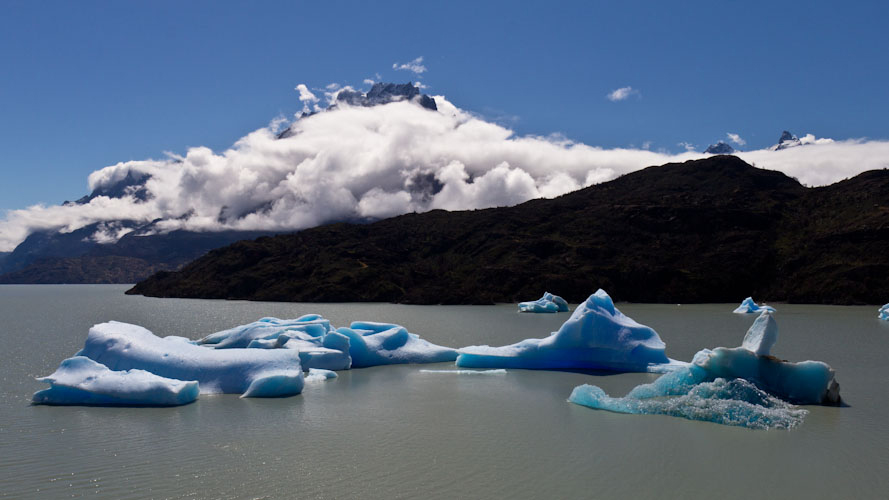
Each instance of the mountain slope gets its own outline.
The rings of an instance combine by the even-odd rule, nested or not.
[[[809,189],[781,173],[753,168],[734,156],[717,156],[706,159],[650,168],[551,200],[538,199],[514,207],[458,212],[435,211],[401,216],[367,225],[335,224],[286,235],[241,242],[213,251],[175,273],[158,273],[127,293],[166,297],[191,297],[297,301],[385,301],[415,303],[476,303],[511,302],[537,296],[547,289],[577,302],[600,286],[620,300],[652,302],[732,302],[751,294],[769,300],[839,303],[877,303],[889,295],[889,171],[875,171],[825,188]]]

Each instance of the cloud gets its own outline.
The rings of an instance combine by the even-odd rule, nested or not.
[[[630,86],[626,86],[615,90],[606,95],[606,98],[614,102],[622,101],[628,98],[632,95],[641,96],[640,92]]]
[[[299,91],[299,100],[303,103],[303,107],[302,112],[307,113],[310,111],[309,105],[312,104],[317,112],[318,108],[316,105],[319,101],[315,94],[311,92],[305,84],[298,84],[295,90]]]
[[[695,145],[691,143],[683,141],[676,144],[681,147],[687,152],[695,152],[697,149]]]
[[[375,80],[368,78],[363,80],[363,83],[367,85],[373,85],[375,82]]]
[[[733,133],[728,133],[726,134],[730,141],[740,146],[742,146],[746,145],[746,141],[737,134]]]
[[[422,64],[424,58],[421,56],[409,62],[401,64],[397,63],[393,63],[392,68],[396,70],[407,70],[419,75],[427,71],[427,67]]]
[[[511,129],[461,109],[442,96],[434,96],[439,111],[431,111],[407,100],[372,107],[346,106],[304,117],[290,124],[292,135],[280,140],[275,136],[281,120],[247,134],[223,152],[199,146],[162,159],[123,162],[94,171],[88,178],[90,190],[107,189],[136,178],[144,183],[115,196],[98,196],[87,203],[56,206],[38,205],[8,212],[0,224],[0,251],[11,250],[32,232],[45,230],[68,232],[100,222],[92,240],[111,243],[136,224],[150,224],[150,231],[162,232],[180,229],[201,231],[236,230],[298,230],[336,221],[363,220],[440,208],[453,210],[512,205],[538,197],[553,197],[652,165],[705,157],[691,150],[679,154],[626,148],[608,149],[575,142],[559,136],[517,136]],[[806,145],[779,151],[760,150],[737,154],[744,160],[792,175],[807,185],[825,185],[870,169],[887,167],[889,141],[833,141],[806,135]],[[347,87],[337,87],[328,98]]]

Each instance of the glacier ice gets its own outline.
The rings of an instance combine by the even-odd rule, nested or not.
[[[420,373],[445,374],[468,375],[503,375],[508,372],[504,369],[476,370],[462,370],[458,369],[454,370],[443,370],[421,369]]]
[[[777,334],[778,330],[776,322],[769,311],[765,311],[755,320],[753,325],[748,330],[742,342],[742,347],[755,353],[761,356],[770,354],[770,349],[777,340]]]
[[[889,303],[887,303],[880,308],[879,313],[879,319],[889,321]]]
[[[352,367],[364,367],[389,364],[412,363],[429,363],[455,361],[458,352],[454,349],[433,344],[408,331],[403,327],[396,324],[359,321],[354,321],[348,328],[344,327],[338,328],[336,332],[347,337],[349,341],[349,352],[352,357]]]
[[[287,349],[266,350],[262,349],[208,349],[176,338],[169,340],[155,336],[152,332],[139,326],[114,321],[95,325],[90,329],[84,348],[78,353],[106,366],[112,370],[141,369],[163,377],[181,380],[193,380],[198,381],[201,393],[229,393],[240,394],[244,397],[275,397],[293,395],[301,392],[304,380],[298,351]]]
[[[541,298],[535,301],[520,302],[518,305],[519,312],[540,313],[547,313],[566,312],[569,310],[567,302],[562,297],[546,292]]]
[[[527,339],[515,344],[501,347],[471,346],[460,349],[456,364],[461,367],[472,368],[584,369],[599,369],[623,371],[658,371],[675,363],[666,357],[664,343],[653,329],[638,323],[623,314],[615,307],[611,298],[604,290],[600,289],[579,306],[558,331],[543,339]]]
[[[176,380],[159,376],[143,370],[135,369],[120,371],[113,371],[103,365],[83,356],[76,356],[62,361],[58,369],[51,375],[36,379],[50,384],[50,388],[36,392],[31,399],[34,404],[60,405],[147,406],[172,406],[188,404],[197,399],[199,392],[199,385],[197,381]]]
[[[753,301],[752,297],[746,297],[742,302],[733,312],[737,314],[758,313],[764,311],[773,312],[777,311],[773,307],[765,305],[758,305]]]
[[[263,318],[253,323],[214,333],[196,342],[217,349],[246,348],[274,349],[284,348],[298,351],[303,369],[314,368],[336,370],[396,363],[423,363],[452,361],[456,359],[456,350],[432,344],[409,332],[402,325],[361,321],[352,322],[350,327],[333,328],[328,320],[316,314],[309,314],[296,319]]]
[[[320,382],[328,380],[337,378],[338,376],[335,371],[323,369],[312,368],[308,370],[308,373],[305,377],[305,382],[308,383]]]
[[[799,425],[807,413],[793,404],[814,404],[839,405],[841,400],[834,370],[825,363],[818,361],[787,362],[768,354],[770,347],[777,339],[777,326],[769,312],[763,312],[748,332],[741,347],[705,349],[696,354],[691,364],[662,376],[652,383],[637,386],[622,398],[609,397],[601,388],[590,385],[576,386],[568,401],[594,408],[624,413],[647,414],[663,414],[693,419],[760,429],[777,428],[789,429]]]

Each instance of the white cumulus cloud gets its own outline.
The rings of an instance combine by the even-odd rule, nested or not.
[[[606,98],[613,102],[623,101],[633,95],[640,95],[639,91],[635,89],[630,86],[620,88],[616,89],[606,95]]]
[[[421,56],[409,62],[405,63],[393,63],[392,68],[396,70],[404,70],[412,72],[419,75],[427,71],[426,66],[422,64],[424,58]]]
[[[742,146],[746,145],[746,141],[737,134],[735,133],[728,133],[726,134],[730,141],[740,146]]]

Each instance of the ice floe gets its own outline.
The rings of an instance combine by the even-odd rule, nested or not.
[[[50,388],[36,392],[32,398],[33,404],[64,405],[176,406],[190,403],[197,399],[199,392],[199,385],[197,381],[184,381],[162,377],[143,370],[136,369],[121,371],[112,371],[107,367],[83,356],[76,356],[62,361],[58,369],[51,375],[36,379],[50,384]]]
[[[470,368],[583,369],[597,369],[623,371],[661,371],[676,364],[665,356],[665,344],[654,330],[636,322],[619,311],[608,294],[600,289],[577,307],[571,316],[558,331],[543,339],[527,339],[515,344],[501,347],[471,346],[460,349],[456,362],[457,366]]]
[[[244,397],[273,397],[286,396],[300,393],[304,382],[298,351],[287,349],[208,349],[176,338],[168,339],[158,337],[143,327],[113,321],[96,325],[90,329],[84,348],[77,354],[87,357],[115,371],[138,369],[147,371],[160,376],[180,380],[193,380],[198,381],[201,393],[227,393],[240,394]]]
[[[541,298],[535,301],[520,302],[518,305],[519,312],[538,313],[549,313],[566,312],[569,310],[567,302],[562,297],[546,292]]]
[[[879,309],[879,319],[889,321],[889,303],[888,303],[884,305]]]
[[[320,382],[328,380],[337,378],[338,376],[335,371],[313,368],[308,370],[308,373],[305,377],[305,382],[308,383]]]
[[[338,328],[336,332],[349,338],[349,351],[352,361],[352,367],[364,367],[380,365],[408,363],[430,363],[454,361],[457,357],[457,350],[433,344],[408,331],[403,327],[396,324],[361,321],[354,321],[349,328],[344,327]]]
[[[662,414],[732,425],[761,429],[777,428],[788,429],[800,424],[807,412],[792,404],[815,404],[836,405],[841,403],[838,384],[835,379],[835,372],[825,363],[817,361],[787,362],[768,354],[777,339],[777,325],[769,312],[764,312],[747,332],[742,347],[705,349],[696,354],[691,364],[664,375],[652,383],[638,386],[621,398],[610,397],[599,387],[588,385],[576,386],[568,401],[594,408],[624,413],[647,414]]]
[[[444,370],[422,369],[421,368],[420,373],[443,374],[468,375],[503,375],[507,373],[507,370],[503,369],[477,370]]]
[[[746,297],[742,302],[733,312],[737,314],[742,314],[759,313],[764,311],[773,312],[777,311],[773,307],[765,305],[759,305],[755,303],[751,297]]]

